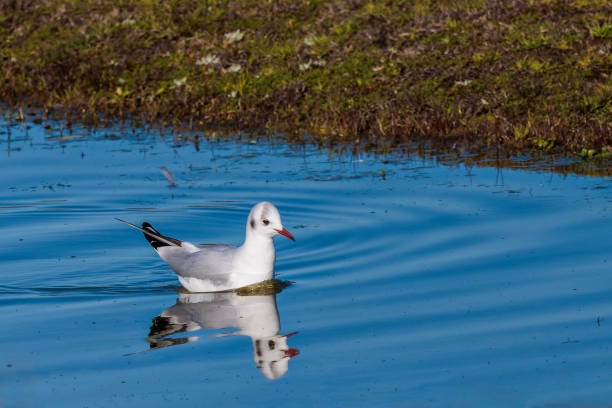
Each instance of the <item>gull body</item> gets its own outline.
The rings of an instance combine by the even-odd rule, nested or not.
[[[274,273],[275,255],[275,249],[273,239],[274,235],[281,234],[295,241],[293,237],[282,225],[280,214],[275,206],[268,202],[260,202],[252,208],[247,219],[245,241],[240,247],[229,245],[214,245],[199,247],[191,243],[163,235],[147,222],[143,223],[141,228],[125,221],[119,220],[143,232],[145,237],[163,260],[175,271],[180,282],[186,289],[192,292],[208,292],[234,289],[271,279]]]

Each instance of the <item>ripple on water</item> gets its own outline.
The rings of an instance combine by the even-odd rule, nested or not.
[[[417,406],[527,406],[610,401],[611,355],[608,346],[612,288],[608,264],[610,180],[461,166],[442,166],[434,159],[328,156],[312,148],[292,150],[283,145],[200,141],[199,150],[151,135],[105,138],[103,134],[66,139],[31,128],[29,137],[16,136],[10,156],[0,162],[0,171],[12,177],[0,179],[0,239],[3,250],[0,303],[13,337],[0,338],[12,370],[0,390],[10,404],[24,396],[22,384],[47,404],[88,401],[108,405],[118,401],[146,400],[156,397],[200,399],[205,396],[211,405],[227,403],[231,396],[248,396],[252,406],[273,404],[383,406],[410,404]],[[290,342],[299,351],[282,381],[268,382],[256,372],[252,340],[244,336],[225,336],[232,328],[195,330],[184,336],[200,338],[142,354],[153,319],[178,303],[178,280],[139,234],[113,219],[117,217],[136,223],[149,220],[165,234],[198,243],[242,243],[246,217],[253,203],[264,200],[275,202],[297,243],[277,237],[277,272],[282,279],[297,282],[276,296],[281,333],[299,332]],[[178,187],[170,188],[159,166],[164,166],[173,174]]]

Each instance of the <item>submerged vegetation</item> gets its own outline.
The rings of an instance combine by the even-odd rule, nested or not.
[[[386,146],[422,141],[438,145],[478,148],[496,146],[510,152],[532,151],[571,154],[588,159],[608,156],[612,151],[612,4],[607,0],[514,0],[372,1],[272,0],[268,1],[162,0],[40,0],[22,1],[8,0],[0,3],[0,91],[3,102],[65,111],[68,120],[124,116],[158,122],[187,124],[193,127],[234,126],[282,131],[322,143],[339,143],[357,146]]]

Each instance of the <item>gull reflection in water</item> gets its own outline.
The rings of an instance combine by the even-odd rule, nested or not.
[[[288,347],[287,340],[296,333],[280,334],[280,321],[276,303],[276,296],[288,283],[274,280],[229,292],[205,293],[180,293],[175,305],[163,311],[158,317],[154,318],[147,341],[152,349],[182,344],[198,340],[200,336],[182,337],[168,337],[177,333],[190,332],[202,329],[213,329],[236,328],[235,332],[215,334],[210,337],[241,335],[252,337],[254,360],[261,373],[268,379],[278,379],[287,372],[289,360],[299,354],[298,349]]]

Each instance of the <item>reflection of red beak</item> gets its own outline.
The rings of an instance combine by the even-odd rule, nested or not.
[[[299,350],[294,348],[290,348],[286,350],[284,350],[285,357],[293,358],[294,357],[299,354]]]
[[[295,242],[295,238],[293,237],[291,233],[284,228],[281,230],[276,229],[277,233],[278,233],[290,239]]]
[[[282,335],[282,337],[289,338],[297,334],[298,334],[297,330],[296,332],[294,332],[284,335]]]

